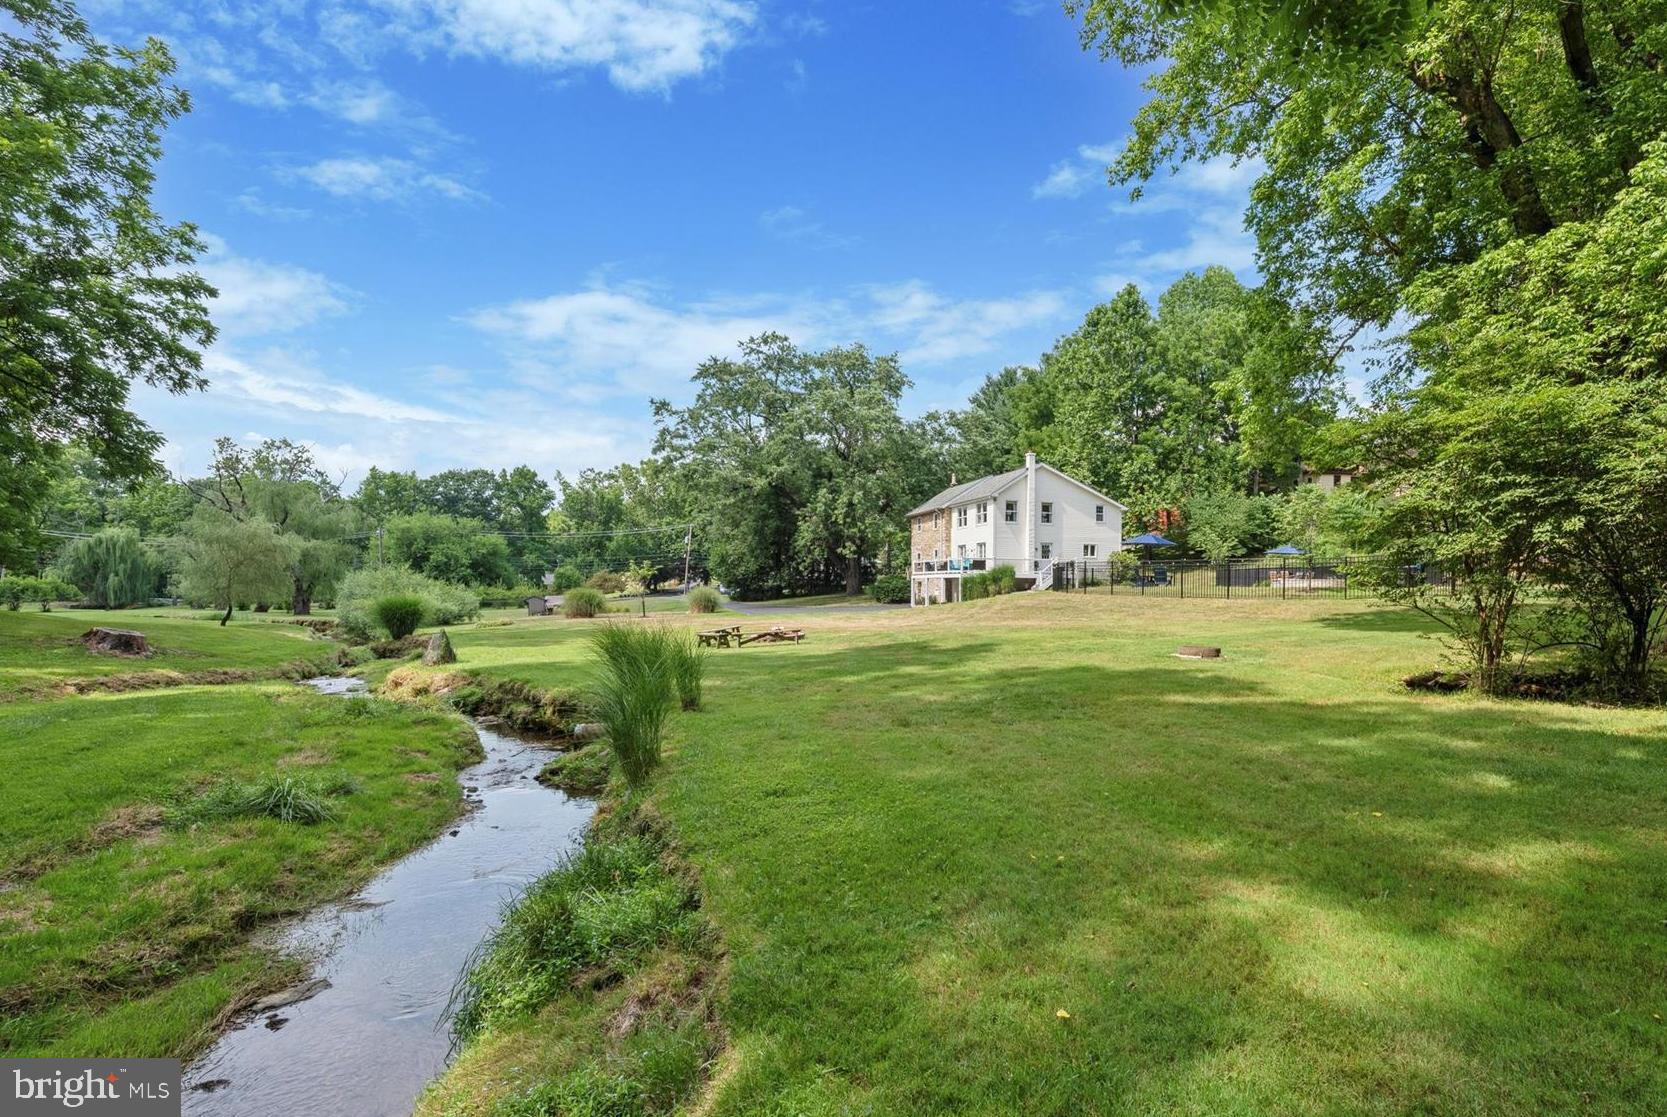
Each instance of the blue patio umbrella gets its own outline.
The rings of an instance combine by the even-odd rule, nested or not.
[[[1270,556],[1295,556],[1307,554],[1305,551],[1290,544],[1286,544],[1266,551],[1265,553]]]
[[[1176,546],[1177,544],[1155,533],[1148,532],[1123,541],[1123,546],[1141,545],[1145,550],[1146,561],[1150,562],[1150,548],[1154,546]]]

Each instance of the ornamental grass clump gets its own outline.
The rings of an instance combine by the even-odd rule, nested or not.
[[[607,611],[605,596],[598,589],[582,586],[566,591],[563,596],[563,615],[569,619],[590,618]]]
[[[659,625],[606,624],[591,635],[592,648],[600,664],[589,701],[595,718],[603,727],[622,774],[633,791],[644,788],[659,764],[664,725],[677,695],[678,638],[669,630]]]
[[[688,609],[691,614],[708,614],[716,612],[721,607],[721,598],[717,591],[709,586],[699,586],[690,590],[688,594]]]
[[[686,711],[699,710],[702,699],[702,686],[707,650],[699,645],[691,633],[671,635],[672,655],[672,674],[674,686],[682,709]]]

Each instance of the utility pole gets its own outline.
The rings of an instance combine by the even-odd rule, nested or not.
[[[682,583],[685,592],[689,589],[690,566],[690,558],[692,546],[692,525],[686,525],[685,544],[685,559]]]

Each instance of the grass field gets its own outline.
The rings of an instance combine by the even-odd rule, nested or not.
[[[326,663],[332,658],[335,645],[315,638],[305,628],[281,622],[287,617],[244,613],[224,628],[218,624],[219,614],[178,608],[158,608],[110,611],[77,609],[0,611],[0,698],[21,693],[43,693],[72,680],[135,674],[142,671],[191,673],[209,671],[271,672],[300,661]],[[145,631],[155,654],[143,660],[90,653],[79,641],[80,635],[96,625]]]
[[[452,774],[479,751],[470,732],[453,718],[387,703],[322,698],[288,684],[194,686],[65,697],[19,696],[16,680],[149,671],[161,660],[203,669],[252,669],[289,662],[301,651],[330,646],[299,639],[293,627],[248,620],[222,630],[210,623],[131,611],[108,616],[148,633],[164,652],[148,662],[91,656],[58,640],[104,617],[0,612],[0,680],[12,689],[12,701],[0,702],[0,770],[5,771],[5,810],[0,813],[0,1049],[9,1055],[183,1056],[207,1041],[217,1017],[240,997],[290,977],[292,970],[250,943],[261,924],[348,892],[382,865],[429,839],[461,808],[460,790]],[[280,777],[321,789],[335,817],[309,826],[266,817],[200,817],[214,791]]]
[[[930,610],[812,618],[808,643],[713,653],[704,712],[678,717],[656,798],[703,877],[706,910],[728,943],[728,985],[720,1006],[730,1043],[707,1113],[1252,1114],[1651,1112],[1667,1091],[1667,713],[1413,696],[1396,681],[1440,657],[1417,619],[1352,603],[1190,602],[1029,595]],[[457,631],[459,666],[566,688],[584,680],[583,622]],[[471,1100],[445,1112],[490,1112],[491,1077],[471,1058]],[[1170,654],[1179,642],[1222,644],[1222,661],[1181,661]],[[559,1004],[528,1035],[554,1036],[567,1026]]]

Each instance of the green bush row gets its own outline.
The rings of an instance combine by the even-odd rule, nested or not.
[[[75,585],[58,578],[9,575],[0,578],[0,603],[10,610],[17,610],[23,602],[39,603],[44,611],[53,601],[79,601],[83,595]]]

